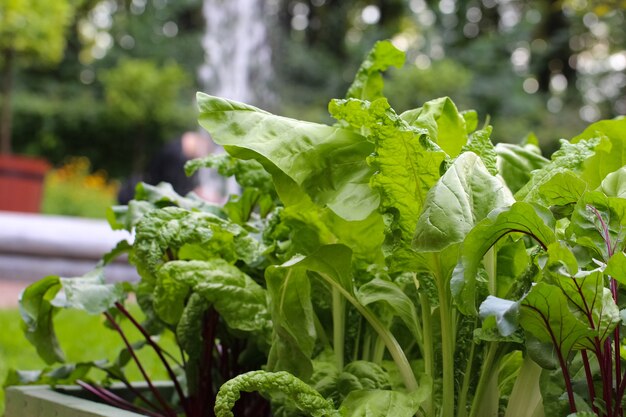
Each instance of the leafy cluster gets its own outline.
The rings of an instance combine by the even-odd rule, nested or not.
[[[130,405],[151,415],[222,416],[240,415],[311,416],[424,416],[431,417],[528,416],[621,416],[626,379],[622,372],[621,329],[626,262],[623,226],[626,222],[626,174],[622,151],[626,143],[626,119],[598,122],[562,146],[548,161],[530,138],[521,145],[491,143],[491,126],[480,127],[475,111],[460,112],[448,97],[430,101],[398,115],[383,95],[381,71],[402,63],[403,55],[388,42],[379,42],[364,62],[345,98],[331,101],[328,109],[337,122],[332,127],[278,116],[245,104],[199,93],[200,123],[229,154],[190,163],[190,171],[206,165],[237,178],[243,190],[223,207],[212,206],[192,196],[178,196],[165,184],[155,187],[139,184],[135,200],[110,212],[111,226],[134,231],[134,242],[120,244],[102,263],[125,251],[141,276],[139,284],[105,284],[100,276],[69,280],[51,276],[28,288],[21,299],[26,332],[48,363],[63,360],[52,326],[52,314],[63,306],[104,314],[113,328],[121,317],[133,320],[122,305],[126,292],[133,291],[148,320],[139,326],[148,346],[161,353],[153,335],[169,331],[175,334],[182,351],[163,359],[177,390],[177,404],[161,403],[157,392]],[[124,381],[122,366],[97,364]],[[111,396],[94,382],[80,382],[103,397]],[[129,342],[124,356],[128,362],[134,347]],[[258,390],[269,402],[250,394]]]

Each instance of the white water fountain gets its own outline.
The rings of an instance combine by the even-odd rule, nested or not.
[[[206,23],[206,29],[202,41],[205,52],[205,64],[201,67],[199,75],[205,91],[210,94],[255,105],[272,102],[269,85],[271,74],[271,49],[268,42],[263,0],[204,0],[203,13]]]

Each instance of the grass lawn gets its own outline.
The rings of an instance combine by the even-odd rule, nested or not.
[[[120,349],[124,346],[121,339],[117,333],[103,326],[104,316],[91,316],[79,311],[63,310],[55,318],[55,326],[60,343],[65,352],[68,362],[75,362],[97,360],[105,358],[111,360],[115,359]],[[0,387],[4,383],[7,373],[9,369],[30,370],[42,369],[47,365],[39,358],[35,350],[25,338],[20,327],[21,319],[17,309],[0,310]],[[153,380],[163,380],[168,378],[156,356],[151,349],[145,348],[137,352],[142,360],[142,364]],[[121,325],[131,343],[142,338],[127,320]],[[177,349],[171,335],[162,340],[161,346],[178,358]],[[142,380],[141,376],[136,367],[129,365],[127,374],[131,380]],[[4,390],[0,388],[0,417],[4,412]],[[137,319],[141,318],[139,309],[135,307],[130,310]],[[90,374],[94,379],[99,378],[99,374]]]

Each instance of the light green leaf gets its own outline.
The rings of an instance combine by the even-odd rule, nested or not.
[[[274,394],[280,394],[280,398],[284,401],[288,401],[304,414],[314,417],[338,417],[342,416],[335,409],[331,401],[324,399],[318,392],[296,377],[286,372],[251,371],[247,373],[239,375],[223,384],[218,393],[215,402],[215,417],[234,417],[232,410],[242,391],[247,392],[259,391],[270,397]]]
[[[116,302],[120,302],[124,300],[126,296],[125,292],[121,283],[113,284],[106,284],[104,277],[104,270],[100,267],[80,277],[66,278],[60,277],[59,280],[63,291],[58,293],[57,295],[51,302],[55,307],[66,308],[73,308],[81,310],[94,315],[103,313],[113,307]]]
[[[461,152],[472,152],[478,155],[482,160],[489,173],[496,176],[498,172],[497,163],[497,155],[493,144],[490,139],[492,128],[490,125],[485,128],[470,134],[467,144],[463,146]]]
[[[314,324],[314,314],[311,297],[311,288],[306,269],[300,268],[283,268],[269,267],[265,274],[271,310],[273,330],[272,345],[268,360],[268,369],[274,371],[288,371],[300,378],[307,380],[311,377],[313,370],[311,359],[315,345],[316,335]]]
[[[626,285],[626,254],[620,251],[614,254],[609,260],[606,267],[605,272],[607,274],[617,281],[621,284]]]
[[[405,53],[397,48],[389,41],[379,41],[374,46],[359,68],[352,84],[349,88],[346,94],[346,98],[355,98],[363,100],[374,100],[383,96],[383,78],[381,72],[386,70],[392,66],[400,68],[404,65],[405,57]]]
[[[566,140],[561,140],[561,148],[553,154],[550,162],[539,169],[532,172],[530,180],[515,194],[516,199],[531,202],[541,201],[541,197],[539,187],[550,179],[554,175],[567,171],[581,172],[584,162],[594,154],[595,149],[599,142],[599,138],[580,141],[576,143],[571,143]]]
[[[46,363],[51,364],[57,362],[65,362],[65,357],[61,349],[53,327],[53,317],[55,308],[52,306],[51,301],[61,288],[60,279],[58,276],[48,276],[28,286],[19,297],[19,308],[23,323],[24,334],[31,344],[36,348],[39,355]]]
[[[494,209],[511,205],[514,201],[513,197],[508,189],[500,180],[489,173],[479,157],[470,151],[459,156],[448,170],[432,188],[428,194],[424,209],[418,220],[413,241],[413,248],[419,251],[440,251],[448,246],[463,241],[475,224],[482,220]]]
[[[209,261],[172,261],[167,263],[159,269],[153,295],[154,308],[159,317],[167,323],[175,325],[181,320],[188,296],[196,292],[208,300],[230,328],[250,332],[254,332],[264,337],[268,337],[270,323],[265,290],[248,276],[222,259],[214,259]]]
[[[532,171],[543,168],[549,161],[541,155],[539,148],[533,145],[520,145],[504,143],[498,143],[495,147],[495,151],[497,155],[497,165],[498,171],[507,185],[513,193],[516,193],[530,180]]]
[[[449,97],[442,97],[425,103],[421,108],[405,112],[400,117],[409,123],[412,127],[425,128],[428,132],[430,140],[435,143],[450,157],[455,157],[460,154],[461,150],[468,140],[468,131],[464,117],[458,111],[455,105]]]
[[[368,183],[373,170],[366,164],[366,157],[373,152],[373,145],[352,130],[301,121],[273,115],[257,108],[233,101],[198,93],[197,97],[200,113],[199,122],[212,136],[215,142],[223,146],[232,156],[242,159],[256,159],[273,176],[275,183],[279,180],[285,182],[285,178],[278,178],[281,174],[287,177],[319,206],[327,206],[340,216],[348,220],[362,220],[378,207],[379,197],[370,189]],[[281,188],[276,184],[278,193],[287,205]]]
[[[507,337],[514,333],[518,329],[519,302],[503,299],[489,295],[480,306],[479,313],[481,319],[484,320],[488,317],[495,317],[497,327],[501,335]]]
[[[558,205],[562,206],[578,202],[586,190],[588,185],[578,176],[571,171],[565,170],[563,171],[558,171],[538,187],[538,203],[548,206]]]
[[[416,340],[421,341],[422,339],[420,324],[417,315],[416,307],[411,300],[395,283],[378,278],[374,279],[361,286],[356,294],[359,301],[366,306],[370,304],[380,302],[385,303],[387,308],[391,309],[394,315],[400,318]]]
[[[587,181],[592,189],[598,187],[603,179],[610,173],[615,171],[626,165],[626,118],[622,117],[611,120],[603,120],[595,123],[589,126],[579,135],[572,139],[572,143],[577,143],[588,140],[600,140],[600,143],[595,150],[594,154],[584,161],[584,168],[582,174],[583,179]]]
[[[626,198],[626,167],[622,167],[616,171],[609,174],[603,179],[600,185],[599,190],[609,197],[613,197]]]
[[[459,308],[464,314],[476,314],[475,304],[476,278],[478,269],[485,254],[499,239],[510,233],[523,233],[532,237],[545,248],[556,239],[553,229],[555,222],[553,216],[547,209],[522,202],[518,202],[509,207],[492,211],[489,216],[476,225],[467,236],[463,244],[462,258],[454,271],[451,283],[451,290]]]
[[[588,347],[588,340],[594,337],[594,332],[587,325],[571,314],[568,303],[568,299],[559,287],[543,282],[534,285],[531,290],[521,302],[519,324],[527,331],[531,333],[543,343],[552,343],[563,359],[567,358],[573,349],[583,349]]]
[[[422,403],[428,399],[432,388],[432,384],[426,383],[424,378],[419,389],[411,393],[407,393],[398,391],[378,390],[362,390],[352,391],[341,404],[340,411],[343,417],[386,417],[390,416],[399,417],[410,417],[415,415],[419,410]]]
[[[425,148],[421,142],[421,138],[426,131],[411,127],[396,115],[384,98],[371,103],[357,100],[333,100],[330,105],[331,114],[336,118],[363,132],[366,137],[375,144],[375,152],[368,160],[375,172],[370,183],[373,190],[380,194],[381,200],[380,209],[383,214],[394,219],[388,222],[388,240],[385,245],[392,248],[390,253],[409,247],[419,215],[423,207],[428,191],[439,178],[440,165],[444,157],[443,152],[433,152]]]

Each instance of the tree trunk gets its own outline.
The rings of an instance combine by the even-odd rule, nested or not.
[[[2,52],[3,64],[0,75],[0,154],[9,154],[12,152],[11,143],[12,118],[11,101],[14,52],[12,49],[7,49]]]

